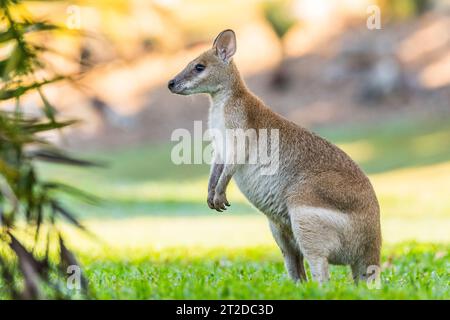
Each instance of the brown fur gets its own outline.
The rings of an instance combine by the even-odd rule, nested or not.
[[[284,256],[288,274],[295,280],[305,280],[306,276],[303,265],[303,256],[309,262],[313,278],[320,282],[328,280],[328,263],[350,265],[355,279],[367,277],[366,271],[369,265],[379,266],[381,239],[379,208],[376,196],[369,180],[356,163],[346,154],[335,145],[280,116],[265,106],[263,102],[248,90],[231,58],[236,48],[234,33],[230,30],[225,30],[217,38],[212,49],[208,50],[190,63],[175,79],[170,91],[180,94],[206,93],[211,96],[210,125],[214,126],[221,121],[226,129],[278,129],[280,134],[280,169],[274,177],[263,177],[255,175],[251,165],[221,164],[213,162],[208,192],[208,206],[221,212],[229,205],[225,193],[229,181],[233,175],[239,187],[249,200],[268,217],[273,235]],[[205,70],[198,72],[194,69],[197,64],[205,65]]]

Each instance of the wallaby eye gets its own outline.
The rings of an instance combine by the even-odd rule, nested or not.
[[[200,72],[204,70],[205,69],[205,65],[201,64],[196,64],[195,66],[195,70],[198,72]]]

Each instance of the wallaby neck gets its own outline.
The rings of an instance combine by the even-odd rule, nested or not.
[[[222,85],[217,91],[210,94],[211,100],[211,107],[213,108],[222,107],[229,102],[247,92],[248,90],[235,64],[231,60],[229,71],[230,75],[227,82]]]
[[[211,100],[210,106],[212,110],[222,108],[230,101],[233,94],[231,90],[220,90],[210,95],[211,99]]]

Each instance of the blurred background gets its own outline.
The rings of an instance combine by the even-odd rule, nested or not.
[[[193,120],[207,120],[208,100],[205,96],[184,97],[171,94],[166,87],[167,81],[201,52],[211,47],[213,39],[222,29],[233,28],[237,35],[238,47],[235,60],[249,87],[275,111],[298,124],[318,133],[337,144],[353,157],[370,177],[380,200],[384,241],[387,246],[409,241],[448,244],[450,240],[450,40],[450,0],[348,0],[338,1],[316,0],[269,1],[143,0],[81,0],[50,3],[30,2],[23,6],[35,15],[82,33],[82,37],[69,37],[63,34],[43,39],[51,50],[43,56],[53,72],[60,74],[77,74],[75,81],[47,85],[43,90],[61,118],[82,120],[78,125],[46,137],[65,149],[75,151],[90,159],[106,161],[107,168],[76,169],[40,164],[39,169],[43,177],[77,186],[107,200],[99,207],[70,200],[85,224],[117,254],[169,248],[230,247],[275,246],[264,216],[251,207],[233,184],[229,192],[230,210],[220,214],[211,211],[206,204],[208,169],[206,165],[174,165],[170,158],[172,131],[178,128],[193,130]],[[101,254],[103,248],[68,229],[72,244],[80,251]],[[27,113],[42,114],[39,95],[29,94],[21,100]],[[375,13],[367,8],[374,4],[381,9],[381,29],[369,30],[366,20]],[[12,108],[13,104],[7,101],[1,105],[4,109]]]
[[[143,0],[117,1],[59,1],[51,4],[27,2],[27,8],[39,17],[84,32],[84,37],[52,37],[44,40],[54,51],[45,58],[58,73],[67,74],[89,70],[80,75],[77,88],[70,85],[46,87],[47,99],[56,103],[60,115],[82,119],[83,123],[72,133],[65,135],[65,145],[93,149],[169,142],[171,132],[176,128],[191,128],[194,120],[206,120],[207,100],[203,95],[189,99],[172,95],[166,90],[166,82],[202,51],[211,47],[213,39],[224,28],[233,28],[238,36],[239,51],[235,59],[250,88],[260,96],[276,111],[298,124],[313,128],[337,125],[385,123],[391,119],[430,117],[440,118],[449,108],[449,91],[450,75],[448,1],[421,0],[375,1],[381,10],[381,29],[369,30],[365,23],[373,12],[367,10],[374,1],[359,0],[329,1],[324,0],[258,1]],[[26,109],[40,108],[31,96]]]

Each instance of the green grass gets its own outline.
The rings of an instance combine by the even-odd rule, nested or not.
[[[228,198],[233,206],[225,213],[212,212],[205,203],[208,169],[206,165],[175,166],[170,161],[170,146],[142,146],[113,151],[100,151],[85,155],[89,158],[109,161],[106,169],[73,169],[61,166],[41,165],[41,171],[48,179],[62,181],[89,191],[107,200],[99,208],[67,199],[68,204],[79,214],[83,221],[105,244],[98,244],[68,227],[64,228],[70,246],[78,252],[96,297],[104,299],[168,299],[172,298],[251,299],[449,299],[450,199],[450,123],[449,119],[416,121],[406,119],[368,126],[319,129],[319,133],[338,144],[360,163],[365,171],[369,173],[380,201],[384,242],[383,255],[382,289],[371,290],[363,285],[356,287],[349,280],[349,269],[342,267],[332,267],[332,281],[322,288],[313,283],[293,284],[286,277],[281,256],[273,241],[264,216],[251,207],[233,184],[228,191]]]
[[[416,244],[406,244],[387,248],[384,252],[383,261],[390,261],[384,264],[380,288],[368,288],[366,284],[355,286],[350,278],[350,271],[344,267],[331,267],[332,281],[323,287],[311,282],[298,284],[291,282],[286,276],[282,260],[277,250],[273,247],[257,247],[230,250],[224,249],[197,250],[169,249],[122,256],[113,255],[102,257],[86,257],[85,262],[87,275],[91,281],[93,291],[97,298],[105,299],[324,299],[445,299],[449,297],[450,291],[448,273],[448,246]]]

